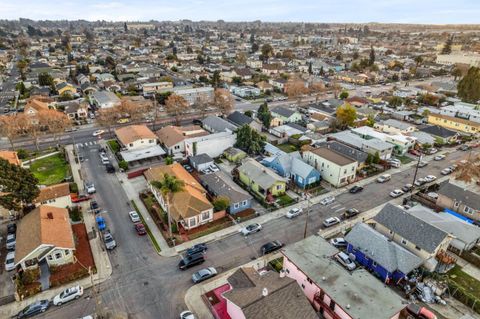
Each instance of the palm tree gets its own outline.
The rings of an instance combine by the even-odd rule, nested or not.
[[[170,211],[170,197],[174,194],[184,190],[184,182],[178,179],[174,176],[164,173],[163,180],[151,181],[151,185],[156,188],[161,192],[163,197],[165,200],[168,219],[168,223],[169,235],[172,239],[172,227],[171,223],[172,223]]]

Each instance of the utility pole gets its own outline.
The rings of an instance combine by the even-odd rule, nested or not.
[[[309,216],[310,208],[310,196],[309,192],[306,192],[307,200],[307,207],[305,223],[304,230],[303,238],[305,239],[307,235],[308,220]]]
[[[410,189],[410,195],[411,193],[412,195],[413,189],[415,185],[416,178],[419,166],[420,163],[422,158],[422,152],[420,149],[420,154],[419,154],[417,163],[415,167],[415,170],[412,183],[412,187]]]

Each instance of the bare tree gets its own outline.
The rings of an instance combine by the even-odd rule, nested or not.
[[[297,99],[298,103],[301,103],[302,95],[306,94],[308,91],[303,80],[291,80],[286,83],[286,85],[285,89],[287,94],[290,99]]]
[[[226,89],[221,88],[217,88],[214,93],[214,103],[216,107],[220,110],[223,115],[228,115],[233,111],[234,107],[234,99],[230,92]]]
[[[195,103],[194,105],[196,109],[200,114],[200,117],[203,119],[205,116],[209,106],[210,100],[207,94],[199,94],[195,101]]]
[[[480,154],[474,154],[471,150],[468,157],[468,158],[459,162],[458,164],[458,168],[455,175],[455,179],[466,183],[479,182],[480,180]]]
[[[64,133],[67,128],[71,127],[72,124],[70,120],[67,115],[58,111],[54,110],[46,110],[42,112],[42,123],[47,127],[49,132],[53,134],[54,139],[58,145],[60,136]]]
[[[19,137],[23,134],[22,133],[19,126],[19,120],[20,116],[23,116],[23,114],[19,115],[5,116],[0,116],[0,136],[4,136],[8,139],[11,146],[14,151],[15,149],[14,141]]]
[[[105,109],[101,109],[97,112],[96,117],[96,121],[99,125],[108,129],[109,133],[111,133],[111,129],[114,124],[116,123],[117,119],[117,112],[116,108],[107,108]]]
[[[171,95],[170,95],[166,101],[165,106],[167,113],[175,118],[176,124],[176,125],[180,125],[180,122],[181,116],[185,114],[188,109],[189,108],[188,103],[184,98],[178,95],[173,94]]]

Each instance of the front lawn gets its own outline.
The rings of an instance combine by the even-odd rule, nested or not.
[[[402,164],[407,164],[413,161],[414,160],[410,157],[406,155],[396,155],[398,156],[394,156],[398,159],[399,159]]]
[[[298,151],[298,147],[292,144],[288,143],[284,143],[284,144],[277,145],[278,148],[287,153],[289,153],[293,152]]]
[[[33,161],[30,165],[30,169],[34,176],[39,180],[39,184],[44,185],[51,185],[60,183],[64,181],[69,174],[69,166],[67,161],[66,161],[61,153],[60,153],[37,160]]]
[[[283,195],[276,198],[276,203],[282,207],[287,206],[293,203],[295,201],[291,197],[286,194]]]

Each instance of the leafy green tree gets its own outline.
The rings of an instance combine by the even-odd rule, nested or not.
[[[216,212],[225,210],[230,206],[230,202],[229,198],[222,196],[218,197],[213,201],[213,205]]]
[[[257,116],[260,121],[261,121],[265,128],[270,128],[272,117],[271,113],[266,102],[262,103],[264,104],[261,104],[257,112]]]
[[[0,184],[2,192],[0,194],[0,205],[9,210],[19,210],[27,204],[31,203],[34,199],[38,197],[40,191],[37,186],[38,182],[37,178],[28,170],[18,165],[12,164],[7,160],[0,158]]]
[[[416,62],[416,66],[418,69],[419,65],[423,62],[423,57],[421,56],[417,56],[414,58],[415,64]]]
[[[368,153],[367,156],[366,161],[365,161],[367,165],[371,165],[373,162],[373,155],[370,153]]]
[[[254,53],[258,51],[259,49],[259,45],[257,43],[253,43],[251,47],[251,52]]]
[[[170,165],[173,164],[174,161],[172,157],[171,156],[167,156],[165,159],[165,163],[166,165]]]
[[[376,164],[380,163],[380,159],[381,161],[380,156],[378,151],[376,152],[375,152],[372,162]]]
[[[371,115],[368,115],[366,123],[367,126],[372,127],[373,127],[375,123],[374,116],[370,114]]]
[[[176,193],[180,192],[184,190],[184,185],[185,185],[183,181],[178,179],[174,176],[168,174],[164,174],[163,179],[161,180],[151,182],[151,185],[159,190],[162,194],[165,201],[168,219],[168,226],[170,239],[172,236],[172,219],[170,209],[170,201],[172,196]]]
[[[253,112],[250,110],[248,110],[244,112],[245,115],[251,118],[253,117]]]
[[[250,155],[256,155],[261,153],[264,149],[266,137],[253,130],[249,125],[244,125],[236,131],[237,135],[237,140],[235,146],[241,149]]]
[[[371,50],[370,51],[368,65],[371,66],[374,64],[375,60],[375,52],[373,46],[371,46]]]
[[[347,98],[348,98],[349,94],[348,91],[342,91],[339,96],[339,98],[343,100]]]
[[[460,80],[457,86],[458,95],[464,102],[473,103],[477,103],[480,99],[480,68],[476,67],[471,67],[468,71],[466,75]]]
[[[451,47],[453,42],[452,37],[449,37],[446,41],[443,48],[442,49],[441,54],[450,54],[452,50],[451,51]]]
[[[354,107],[348,103],[345,104],[337,108],[336,113],[336,118],[340,127],[344,128],[349,126],[353,126],[354,123],[357,117],[356,111],[355,107]]]
[[[269,59],[270,57],[274,56],[274,52],[273,48],[270,44],[266,43],[268,44],[264,44],[261,49],[262,57],[264,61]]]
[[[235,76],[237,77],[232,77],[232,83],[236,85],[241,85],[242,83],[242,78],[240,77]]]
[[[392,96],[389,100],[388,102],[390,106],[397,107],[397,106],[401,106],[403,103],[403,99],[400,97],[396,96]]]
[[[221,81],[220,76],[220,71],[216,70],[218,71],[214,71],[212,77],[211,81],[212,85],[214,88],[218,88],[220,84]]]

